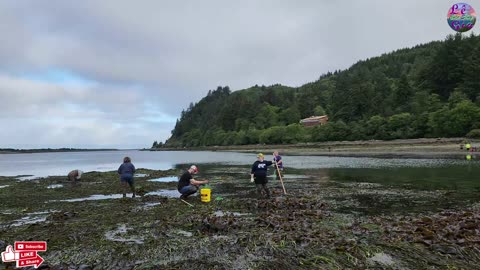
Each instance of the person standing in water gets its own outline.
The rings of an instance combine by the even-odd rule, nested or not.
[[[199,186],[203,184],[206,184],[210,181],[206,180],[201,181],[199,180],[194,180],[193,175],[198,173],[198,169],[196,165],[191,165],[191,167],[187,170],[180,176],[179,181],[177,187],[178,191],[182,194],[179,199],[185,199],[189,196],[197,192],[199,188]]]
[[[275,161],[278,167],[278,171],[275,167],[275,170],[276,180],[280,180],[280,176],[283,176],[283,171],[284,169],[282,157],[280,156],[278,151],[276,151],[273,153],[274,159],[274,163]]]
[[[118,174],[119,174],[123,189],[123,196],[125,199],[126,195],[127,185],[131,187],[130,188],[133,194],[131,198],[135,198],[135,192],[134,181],[133,176],[135,172],[135,166],[131,163],[131,159],[128,157],[123,158],[123,162],[118,169]]]
[[[270,166],[274,163],[272,161],[268,161],[264,160],[264,156],[261,152],[257,155],[257,159],[252,166],[251,171],[251,182],[255,182],[256,187],[257,191],[260,196],[262,195],[262,188],[266,193],[266,197],[270,199],[270,192],[267,186],[268,180],[267,181],[267,176],[268,166]]]

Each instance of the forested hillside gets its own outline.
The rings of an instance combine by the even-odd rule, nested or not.
[[[279,85],[265,86],[254,86],[250,88],[233,92],[227,87],[218,87],[197,103],[183,111],[169,139],[163,144],[154,143],[154,147],[199,146],[268,143],[290,143],[338,140],[393,139],[405,138],[466,136],[469,131],[473,137],[477,131],[471,131],[480,128],[480,37],[472,35],[463,37],[459,34],[447,37],[444,42],[433,42],[411,48],[399,50],[373,58],[358,62],[346,70],[325,74],[315,81],[296,88]],[[330,120],[327,125],[305,128],[298,121],[308,116],[328,114]]]

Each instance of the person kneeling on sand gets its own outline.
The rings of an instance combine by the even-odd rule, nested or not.
[[[261,152],[257,155],[257,159],[252,166],[251,171],[251,182],[255,182],[258,194],[261,196],[262,194],[262,189],[265,190],[267,198],[270,198],[270,192],[267,186],[268,181],[267,178],[267,174],[268,166],[270,166],[274,163],[272,161],[268,161],[264,160],[264,156]]]
[[[129,157],[125,157],[123,161],[123,162],[118,169],[118,174],[120,175],[120,179],[123,187],[123,197],[125,198],[126,196],[127,184],[129,185],[132,192],[133,193],[132,198],[135,198],[135,192],[134,181],[133,176],[135,172],[135,166],[131,163],[131,159]]]
[[[83,173],[83,171],[79,170],[74,170],[70,172],[69,172],[68,176],[68,180],[73,182],[80,179]]]
[[[194,165],[193,165],[181,175],[178,182],[178,187],[177,185],[178,191],[182,194],[179,199],[185,199],[189,196],[197,192],[199,188],[199,186],[203,184],[206,184],[210,181],[206,180],[201,181],[199,180],[194,180],[193,175],[198,173],[198,168]]]

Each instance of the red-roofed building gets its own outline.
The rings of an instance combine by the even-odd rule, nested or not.
[[[322,115],[324,116],[311,116],[311,117],[300,120],[300,124],[301,123],[306,127],[314,126],[319,125],[323,125],[327,123],[328,121],[328,116],[326,115]]]

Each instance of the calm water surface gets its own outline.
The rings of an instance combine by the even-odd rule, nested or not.
[[[466,188],[472,189],[480,188],[480,161],[419,159],[386,159],[306,156],[284,156],[284,162],[292,175],[314,174],[327,175],[329,179],[336,181],[371,182],[376,182],[384,184],[411,184],[427,188],[447,188],[451,189]],[[50,153],[14,154],[0,155],[0,176],[32,175],[36,177],[41,177],[57,175],[66,175],[70,170],[80,169],[86,172],[91,171],[109,171],[116,170],[125,156],[131,157],[134,164],[137,168],[159,169],[183,168],[190,164],[199,164],[212,173],[226,173],[226,169],[230,167],[237,167],[239,171],[248,174],[249,166],[257,159],[255,154],[228,152],[187,151],[155,151],[157,152],[129,150],[124,151]],[[265,153],[268,159],[270,153]]]
[[[173,168],[181,164],[196,164],[215,163],[227,165],[251,165],[255,160],[257,155],[251,154],[228,152],[184,151],[142,151],[131,150],[125,151],[83,152],[55,153],[13,154],[0,154],[0,176],[32,175],[42,177],[56,175],[66,175],[70,170],[80,169],[86,172],[91,171],[109,171],[116,170],[125,156],[131,157],[134,164],[137,168],[159,169],[163,170]],[[479,161],[419,159],[388,159],[366,158],[328,157],[304,156],[284,156],[284,162],[291,168],[303,169],[316,168],[360,168],[364,169],[387,168],[432,168],[436,169],[454,166],[462,167],[464,172],[474,171],[478,173]]]

